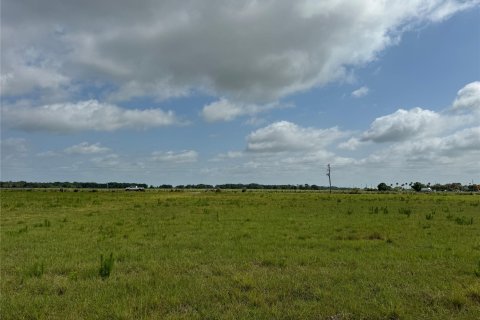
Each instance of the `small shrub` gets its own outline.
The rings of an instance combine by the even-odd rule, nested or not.
[[[110,253],[109,257],[105,259],[104,259],[103,255],[100,255],[100,265],[99,274],[103,280],[104,280],[109,277],[113,268],[114,261],[113,254],[114,253]]]
[[[432,220],[433,219],[433,215],[430,213],[426,215],[426,220]]]
[[[389,212],[387,207],[384,207],[383,210],[383,214],[388,214]]]

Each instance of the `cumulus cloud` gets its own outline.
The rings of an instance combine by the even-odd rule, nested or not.
[[[110,104],[102,103],[95,100],[89,100],[76,103],[66,103],[46,105],[40,107],[20,106],[6,106],[3,111],[3,116],[6,125],[12,128],[28,131],[41,131],[60,132],[64,133],[88,130],[101,131],[112,131],[125,128],[136,129],[145,129],[151,127],[160,127],[174,124],[178,122],[174,114],[170,111],[166,112],[159,109],[126,109]]]
[[[140,5],[118,0],[77,2],[73,1],[27,1],[5,0],[2,4],[3,15],[2,20],[2,67],[6,75],[2,80],[8,94],[29,93],[35,86],[54,88],[74,82],[78,84],[100,81],[112,88],[110,97],[114,100],[126,100],[136,96],[152,96],[162,99],[180,96],[199,91],[245,103],[237,108],[248,108],[251,103],[262,104],[278,100],[282,97],[344,78],[350,69],[374,60],[381,51],[395,43],[403,31],[419,23],[440,21],[459,11],[467,9],[477,4],[477,0],[457,1],[452,0],[372,1],[343,0],[319,1],[306,0],[296,1],[177,1],[173,0],[144,2]],[[31,49],[38,54],[32,60],[27,49]],[[239,112],[234,108],[224,116],[229,117]],[[30,21],[27,28],[23,21]]]
[[[453,103],[452,108],[455,110],[473,110],[480,111],[480,81],[476,81],[468,84],[458,91],[457,96]]]
[[[257,130],[251,133],[247,138],[247,151],[251,152],[266,153],[273,153],[291,151],[313,151],[323,147],[338,139],[344,137],[345,133],[336,128],[323,129],[309,128],[304,128],[287,121],[279,121]]]
[[[56,89],[68,83],[68,79],[64,76],[51,69],[43,68],[32,66],[19,65],[11,72],[5,73],[0,76],[0,84],[2,88],[2,95],[16,95],[32,91],[37,88],[48,89]]]
[[[358,98],[366,96],[369,92],[369,88],[365,86],[363,86],[358,89],[354,90],[351,94],[353,97]]]
[[[387,142],[401,141],[417,135],[431,131],[436,131],[440,117],[436,112],[419,108],[414,108],[410,110],[399,109],[395,113],[377,118],[372,123],[369,130],[364,133],[361,138],[362,141]]]
[[[153,152],[151,158],[153,161],[173,163],[192,163],[197,162],[198,158],[198,153],[193,150],[184,150],[179,152],[169,151],[163,152],[165,151],[157,151]]]
[[[87,142],[82,142],[82,143],[75,145],[69,147],[64,150],[67,154],[95,154],[104,153],[110,151],[110,149],[106,147],[102,147],[100,143],[90,144]]]
[[[348,140],[339,144],[339,148],[341,149],[350,150],[355,150],[361,145],[361,141],[357,137],[353,137]]]
[[[363,164],[374,163],[384,165],[390,163],[394,163],[401,164],[406,167],[412,164],[425,166],[426,168],[433,167],[439,164],[457,164],[460,162],[462,167],[474,166],[479,170],[478,159],[480,155],[480,127],[472,127],[459,130],[451,134],[428,137],[401,142],[392,144],[385,148],[375,151],[364,159],[358,161]]]

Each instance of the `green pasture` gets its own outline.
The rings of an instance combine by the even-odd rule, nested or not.
[[[27,191],[1,190],[0,319],[373,319],[480,319],[480,195],[430,194],[333,194],[313,192],[207,192],[203,191],[189,192],[148,191],[143,193],[128,193],[120,190],[91,192],[86,190],[64,192],[39,190]]]

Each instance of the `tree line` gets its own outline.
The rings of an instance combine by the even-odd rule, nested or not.
[[[476,184],[463,185],[460,183],[454,183],[438,184],[440,183],[432,184],[428,183],[426,184],[419,182],[412,182],[399,185],[398,182],[395,187],[393,184],[389,185],[383,182],[376,187],[380,191],[387,191],[402,190],[410,188],[415,191],[419,192],[423,190],[431,191],[435,191],[439,192],[446,191],[452,192],[465,191],[480,192],[480,185]]]
[[[323,186],[304,184],[279,184],[281,185],[251,183],[247,184],[220,184],[216,185],[206,184],[195,184],[179,185],[163,184],[156,186],[139,183],[110,182],[106,183],[86,182],[38,182],[16,181],[0,181],[0,188],[61,188],[84,189],[123,189],[130,186],[135,186],[152,189],[225,189],[258,190],[264,189],[269,190],[328,190],[329,186]],[[364,191],[399,191],[407,189],[420,191],[424,188],[429,188],[433,191],[465,191],[480,192],[480,184],[475,184],[463,185],[459,183],[435,184],[415,182],[400,184],[392,184],[388,185],[383,182],[378,185],[376,189],[365,188]],[[356,188],[345,188],[332,186],[332,190],[350,190],[352,189],[361,190]]]
[[[81,189],[85,188],[92,189],[106,189],[110,188],[115,189],[120,189],[135,185],[139,187],[147,188],[149,185],[142,183],[128,183],[110,182],[106,183],[86,182],[38,182],[16,181],[0,181],[0,188],[68,188]]]
[[[291,190],[326,190],[330,187],[305,184],[300,185],[286,184],[282,185],[262,184],[253,183],[247,184],[220,184],[216,185],[206,184],[195,184],[179,185],[163,184],[156,186],[144,184],[145,183],[128,183],[110,182],[106,183],[86,182],[38,182],[16,181],[0,181],[0,188],[69,188],[80,189],[84,188],[93,189],[105,189],[109,188],[114,189],[120,189],[132,186],[154,189],[253,189]],[[348,189],[346,188],[332,187],[332,189]]]

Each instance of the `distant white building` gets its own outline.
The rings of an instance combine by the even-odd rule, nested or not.
[[[126,188],[125,187],[125,191],[144,191],[146,190],[142,187],[135,186],[131,186]]]

